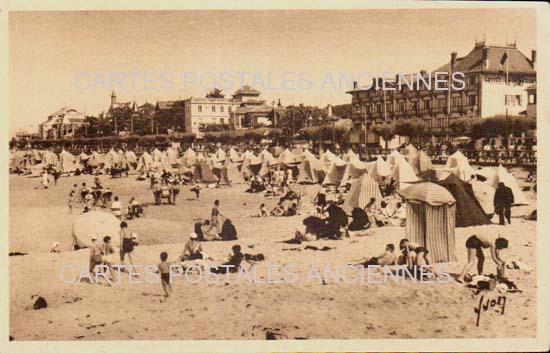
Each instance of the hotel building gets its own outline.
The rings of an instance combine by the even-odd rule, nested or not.
[[[413,85],[412,90],[407,84],[395,85],[401,77],[395,76],[390,84],[395,90],[376,89],[374,83],[369,87],[359,87],[355,81],[353,90],[346,92],[352,96],[352,117],[357,127],[367,124],[367,128],[376,123],[415,118],[424,120],[432,133],[432,141],[442,140],[448,132],[448,123],[454,119],[465,117],[483,118],[500,114],[519,115],[526,111],[528,102],[528,87],[536,84],[536,51],[532,50],[530,59],[518,50],[515,44],[503,46],[490,46],[478,41],[472,50],[463,57],[458,57],[456,52],[451,53],[449,62],[430,73],[425,71],[412,75],[414,83],[419,78],[432,84]],[[435,90],[435,72],[446,73],[442,77],[461,72],[464,76],[454,76],[465,83],[463,87],[457,83],[450,90],[446,89],[448,83],[439,84],[444,90]],[[369,132],[368,142],[376,142],[379,137]],[[404,75],[406,80],[411,81],[409,75]]]

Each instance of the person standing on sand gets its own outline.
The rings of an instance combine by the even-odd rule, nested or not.
[[[120,256],[121,264],[125,267],[125,255],[128,255],[128,260],[129,258],[130,265],[133,265],[131,254],[134,249],[133,233],[132,235],[129,234],[128,227],[127,223],[123,220],[120,225],[120,232],[119,232],[121,248],[120,249]]]
[[[90,253],[89,270],[90,274],[93,274],[97,265],[101,265],[102,263],[101,249],[100,245],[96,242],[97,238],[97,237],[94,233],[91,237]]]
[[[114,200],[111,204],[111,210],[112,214],[118,218],[120,221],[122,218],[122,205],[120,201],[118,196],[116,196],[115,195]]]
[[[514,202],[514,196],[512,191],[508,186],[507,188],[503,182],[499,182],[498,186],[496,189],[494,197],[494,208],[495,212],[499,215],[499,225],[505,225],[505,220],[507,220],[509,225],[511,222],[511,210],[510,208]]]
[[[468,253],[468,261],[460,275],[455,279],[461,283],[464,281],[466,275],[473,265],[477,262],[477,271],[479,275],[483,275],[483,269],[485,257],[482,249],[490,249],[491,258],[497,267],[497,274],[502,274],[505,267],[505,262],[500,257],[500,250],[508,248],[508,240],[504,238],[491,236],[479,234],[480,235],[473,235],[466,240],[466,246]]]
[[[220,203],[220,201],[215,199],[214,204],[214,205],[211,211],[211,216],[210,223],[211,223],[210,227],[208,231],[209,232],[214,228],[216,229],[216,233],[219,234],[220,232],[220,218],[225,218],[220,211],[219,207]]]
[[[71,214],[73,213],[73,207],[75,195],[75,190],[71,190],[69,194],[68,207],[69,210],[68,213]]]

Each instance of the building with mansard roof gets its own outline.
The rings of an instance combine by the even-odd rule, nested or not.
[[[484,42],[477,42],[469,53],[459,58],[456,52],[451,53],[449,62],[429,73],[423,70],[410,76],[404,75],[405,79],[399,75],[392,79],[389,85],[393,90],[377,89],[376,85],[371,83],[369,87],[361,87],[355,82],[352,90],[347,92],[351,97],[353,119],[357,125],[366,125],[370,128],[371,124],[415,118],[425,121],[432,133],[432,141],[440,141],[449,132],[448,126],[453,119],[464,117],[473,117],[482,118],[497,115],[519,115],[526,110],[528,99],[527,87],[536,84],[536,50],[532,50],[530,57],[525,56],[514,44],[502,46],[488,45]],[[447,82],[442,83],[445,89],[435,89],[436,72],[446,80],[449,74],[463,73],[463,78],[455,76],[464,82],[464,86],[457,84],[449,91]],[[420,81],[418,77],[429,84],[401,84],[405,80],[415,83]],[[368,142],[377,142],[378,136],[370,132]]]

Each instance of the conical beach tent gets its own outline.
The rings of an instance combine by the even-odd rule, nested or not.
[[[341,180],[344,175],[347,164],[348,163],[337,157],[331,164],[328,170],[322,183],[324,185],[340,185]]]
[[[245,182],[242,175],[239,171],[236,165],[232,162],[228,160],[224,167],[222,169],[220,175],[220,183],[228,185],[241,184]]]
[[[446,188],[453,196],[456,201],[456,227],[465,227],[479,225],[491,224],[490,220],[485,213],[475,195],[471,185],[463,181],[453,174],[451,174],[445,179],[436,183]]]
[[[376,208],[380,208],[381,201],[383,200],[378,183],[371,178],[366,174],[362,174],[358,179],[353,182],[342,207],[346,213],[351,214],[352,210],[357,207],[363,209],[364,209],[369,202],[371,198],[375,198],[376,202]]]

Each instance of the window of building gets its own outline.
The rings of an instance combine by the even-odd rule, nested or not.
[[[417,110],[418,108],[418,102],[416,101],[412,101],[411,104],[411,110]]]
[[[429,109],[430,107],[430,105],[431,101],[429,100],[424,100],[423,103],[423,108],[425,109]]]
[[[475,95],[470,95],[472,96],[468,96],[468,105],[472,106],[477,104],[477,96]]]
[[[228,112],[231,113],[232,112],[232,108],[230,105],[228,108]]]
[[[224,118],[220,118],[220,124],[224,124]]]
[[[216,107],[214,104],[212,107],[212,112],[216,112]]]
[[[461,106],[461,97],[453,97],[451,100],[451,106],[453,107],[457,107]]]
[[[521,95],[505,95],[505,105],[508,106],[520,106],[522,105],[521,100]]]
[[[391,103],[386,103],[386,112],[392,112],[393,110],[393,104]]]
[[[220,106],[220,112],[222,112],[223,114],[224,110],[224,106]]]
[[[534,94],[529,94],[528,98],[529,100],[529,104],[536,104],[536,95]]]
[[[400,102],[399,101],[398,106],[397,108],[399,112],[403,112],[405,109],[405,104],[404,102]]]
[[[198,105],[198,106],[197,109],[198,107],[198,112],[202,112],[202,105]]]
[[[437,106],[441,108],[445,107],[446,106],[446,102],[445,98],[441,98],[437,99]]]

